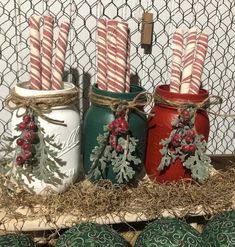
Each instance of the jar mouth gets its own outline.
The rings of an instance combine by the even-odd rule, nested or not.
[[[155,95],[156,94],[164,98],[164,99],[177,101],[180,102],[200,102],[206,99],[209,95],[208,91],[204,89],[200,89],[198,94],[184,94],[180,93],[170,92],[170,85],[160,85],[156,87]]]
[[[113,92],[105,90],[103,90],[99,89],[97,84],[93,84],[92,87],[92,91],[96,93],[97,94],[114,98],[122,99],[126,99],[126,100],[130,99],[130,100],[134,98],[136,96],[141,92],[145,91],[145,89],[141,86],[135,84],[131,84],[130,87],[130,92]]]
[[[30,96],[45,95],[49,95],[60,94],[71,91],[75,89],[75,85],[71,83],[67,82],[63,82],[64,86],[64,88],[63,89],[53,90],[39,90],[31,89],[30,86],[30,82],[28,81],[24,81],[26,82],[21,82],[16,84],[15,87],[16,93],[23,96]]]

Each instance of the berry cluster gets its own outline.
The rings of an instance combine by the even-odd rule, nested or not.
[[[16,164],[21,166],[26,163],[35,161],[34,158],[35,153],[33,145],[36,141],[38,137],[37,134],[38,127],[37,126],[33,119],[30,115],[27,114],[23,116],[23,120],[22,122],[18,124],[18,130],[21,131],[21,135],[19,137],[16,141],[18,148],[20,148],[20,152],[16,157]]]
[[[174,148],[179,147],[182,145],[182,152],[190,154],[194,154],[196,150],[196,146],[194,143],[196,133],[194,129],[192,128],[192,124],[191,120],[192,116],[191,112],[187,109],[186,109],[182,111],[180,117],[179,116],[179,121],[176,127],[177,128],[179,129],[179,133],[174,134],[171,140],[171,143]],[[186,127],[187,130],[185,131],[181,131]]]
[[[118,143],[118,136],[125,134],[128,132],[129,128],[128,122],[124,119],[126,118],[121,116],[112,121],[108,126],[108,128],[110,132],[110,143],[111,147],[115,149],[118,152],[122,152],[123,148],[122,148],[121,144]]]

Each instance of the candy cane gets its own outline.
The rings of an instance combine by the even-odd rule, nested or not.
[[[129,39],[129,33],[128,24],[125,22],[119,22],[117,25],[117,31],[116,33],[117,43],[116,62],[118,66],[117,65],[118,76],[117,80],[121,81],[122,87],[122,92],[124,92],[127,90],[129,91],[129,83],[130,72],[129,74],[130,66],[127,64],[130,62],[128,57],[130,56],[128,49],[129,49],[128,45]]]
[[[56,51],[55,56],[54,68],[52,78],[52,89],[56,90],[64,88],[63,87],[62,78],[63,76],[65,59],[65,55],[67,47],[69,30],[70,28],[70,24],[66,22],[62,22],[60,28],[59,35],[57,43],[57,47]]]
[[[107,57],[106,38],[107,34],[106,25],[106,19],[103,18],[99,18],[97,22],[97,80],[98,88],[105,90],[107,89],[107,84],[106,80],[107,76],[107,70],[106,63]]]
[[[121,75],[122,77],[122,72],[120,72],[121,68],[117,62],[117,24],[118,22],[114,20],[108,20],[107,29],[107,89],[108,91],[119,92],[124,92],[124,87],[122,82],[120,79]]]
[[[181,82],[180,93],[188,93],[191,81],[192,75],[192,71],[194,59],[194,55],[196,44],[197,31],[195,27],[194,27],[190,29],[187,36],[187,41],[186,45],[184,58],[183,65],[182,77]]]
[[[192,78],[190,86],[189,93],[194,94],[198,94],[199,92],[200,87],[201,83],[201,78],[204,64],[206,56],[207,49],[208,43],[208,35],[205,33],[203,33],[198,36],[196,51],[195,60],[193,65]]]
[[[125,92],[130,92],[130,53],[131,45],[130,30],[128,30],[127,51],[126,66],[126,79],[125,88]]]
[[[30,84],[32,89],[35,89],[40,90],[41,88],[41,58],[40,51],[41,47],[40,40],[40,19],[42,19],[38,16],[34,15],[29,18],[30,42],[30,66],[31,80]]]
[[[46,89],[44,90],[50,89],[51,85],[52,64],[52,60],[53,40],[53,29],[54,19],[52,16],[48,15],[47,15],[43,17],[44,22],[43,29],[42,49],[42,89]]]
[[[172,50],[173,54],[172,55],[172,66],[171,70],[170,87],[170,92],[172,92],[179,93],[180,89],[181,74],[182,58],[184,45],[183,38],[183,30],[179,29],[177,29],[174,33],[172,39]]]

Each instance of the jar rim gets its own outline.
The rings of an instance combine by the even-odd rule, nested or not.
[[[110,97],[120,99],[130,100],[132,99],[140,93],[146,90],[141,86],[134,84],[130,84],[130,92],[114,92],[106,90],[103,90],[98,88],[98,83],[97,85],[96,83],[92,85],[92,91],[96,93],[101,95]]]
[[[68,92],[74,90],[76,86],[74,84],[67,82],[63,82],[64,86],[64,88],[63,89],[53,90],[37,90],[29,88],[30,84],[30,82],[28,81],[23,81],[25,82],[20,82],[15,85],[15,87],[16,93],[17,93],[22,96],[32,96],[47,95],[62,94],[66,92]]]
[[[170,85],[168,84],[164,85],[160,85],[156,87],[155,94],[156,94],[164,98],[164,99],[181,102],[200,102],[208,98],[209,94],[208,90],[202,89],[200,89],[198,94],[188,94],[190,93],[184,94],[180,93],[170,92]]]

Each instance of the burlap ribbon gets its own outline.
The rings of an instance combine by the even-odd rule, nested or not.
[[[108,107],[114,112],[116,112],[126,110],[130,110],[130,109],[134,110],[139,113],[145,115],[149,115],[149,114],[145,112],[143,108],[152,101],[152,95],[149,93],[145,91],[140,93],[136,96],[135,96],[133,100],[127,100],[119,99],[107,96],[103,96],[95,93],[96,92],[91,91],[90,94],[90,101],[95,104]]]
[[[18,109],[21,108],[25,108],[25,109],[29,108],[33,110],[36,114],[45,120],[51,123],[66,126],[66,125],[63,120],[56,120],[44,115],[50,112],[52,107],[62,106],[66,106],[75,103],[79,96],[79,92],[77,87],[74,88],[74,89],[63,93],[46,95],[30,96],[22,96],[16,93],[15,88],[13,88],[10,92],[10,93],[6,99],[6,105],[9,109],[13,111]]]

